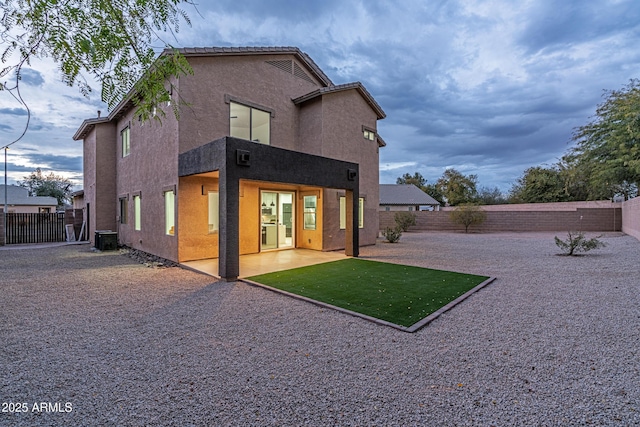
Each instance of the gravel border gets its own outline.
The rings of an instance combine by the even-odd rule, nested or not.
[[[496,277],[491,284],[413,335],[237,282],[214,282],[210,277],[174,267],[149,268],[115,252],[94,253],[86,245],[0,251],[0,395],[2,403],[27,403],[27,413],[0,413],[0,426],[108,425],[193,426],[242,425],[303,425],[394,426],[421,425],[490,426],[640,425],[640,291],[638,282],[640,241],[616,232],[605,236],[608,247],[580,257],[559,257],[551,233],[496,234],[404,233],[399,243],[361,248],[361,257]]]
[[[248,279],[239,279],[239,281],[253,286],[258,287],[293,298],[325,308],[331,309],[381,325],[386,326],[409,333],[413,333],[424,327],[436,319],[441,315],[450,310],[495,280],[495,277],[490,277],[465,293],[456,298],[429,315],[410,326],[404,326],[374,317],[317,300],[276,288]]]

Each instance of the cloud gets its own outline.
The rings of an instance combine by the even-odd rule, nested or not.
[[[21,82],[27,85],[38,87],[42,87],[45,81],[42,74],[36,70],[29,68],[23,68],[21,71]]]
[[[26,109],[22,108],[0,108],[0,114],[3,114],[17,116],[26,116],[28,113]]]
[[[388,115],[377,126],[387,145],[380,150],[380,182],[391,183],[404,173],[420,172],[433,183],[448,166],[469,174],[478,174],[480,186],[508,188],[528,167],[556,162],[571,144],[571,131],[586,122],[602,99],[603,89],[619,89],[640,71],[640,11],[635,0],[585,0],[512,2],[507,0],[393,1],[379,0],[273,1],[249,0],[242,2],[224,0],[198,5],[200,15],[186,6],[194,27],[181,26],[178,46],[296,46],[305,51],[336,84],[360,80]],[[58,66],[49,60],[35,61],[23,77],[24,95],[33,114],[30,130],[14,151],[24,156],[25,165],[45,164],[69,168],[69,174],[80,174],[82,145],[70,138],[85,118],[97,117],[96,110],[108,111],[95,93],[88,100],[60,82]],[[25,113],[15,101],[0,92],[0,131],[3,137],[21,132]]]

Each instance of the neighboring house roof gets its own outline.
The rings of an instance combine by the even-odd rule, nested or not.
[[[386,115],[380,106],[360,82],[350,83],[336,86],[308,55],[296,47],[201,47],[194,48],[165,49],[160,55],[169,55],[176,51],[185,56],[229,56],[252,55],[293,55],[324,87],[292,100],[297,104],[328,93],[347,90],[356,89],[376,113],[379,119],[384,119]],[[121,117],[134,105],[132,100],[133,90],[109,113],[108,117],[88,119],[84,121],[73,136],[73,140],[82,140],[93,129],[96,124],[105,123]],[[386,145],[379,137],[380,146]]]
[[[421,190],[416,186],[412,184],[380,184],[380,193],[379,195],[380,205],[439,205],[439,202],[432,197]]]
[[[44,196],[29,196],[29,190],[23,187],[12,185],[7,185],[7,204],[10,205],[35,206],[57,206],[58,204],[56,197]],[[4,201],[4,185],[0,185],[0,200]]]
[[[323,95],[336,92],[354,89],[358,91],[376,113],[379,119],[384,119],[386,115],[380,106],[360,82],[353,82],[339,85],[320,88],[302,96],[292,100],[295,104],[299,104]]]

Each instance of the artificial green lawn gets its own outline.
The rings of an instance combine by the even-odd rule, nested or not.
[[[488,279],[489,277],[358,259],[351,258],[342,260],[250,277],[248,279],[265,285],[380,319],[402,326],[409,327]]]

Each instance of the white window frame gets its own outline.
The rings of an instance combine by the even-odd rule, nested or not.
[[[304,195],[303,198],[303,230],[317,230],[317,219],[318,197],[315,195]],[[310,202],[313,198],[313,207],[311,204],[307,205],[308,198]]]
[[[219,232],[219,191],[208,191],[208,234],[214,234]]]
[[[250,141],[266,145],[270,145],[271,117],[272,113],[265,109],[257,108],[256,107],[239,102],[229,101],[230,108],[229,106],[230,115],[229,113],[230,136],[250,140]],[[240,107],[248,109],[249,117],[248,130],[249,134],[247,139],[244,135],[233,134],[234,126],[231,125],[231,121],[239,118],[232,113],[234,106]],[[258,138],[259,135],[256,135],[257,126],[254,126],[254,118],[257,112],[258,113],[266,115],[267,120],[266,127],[266,132],[260,132],[262,135],[262,139]]]
[[[346,196],[340,196],[340,202],[339,200],[340,208],[340,223],[339,228],[342,230],[346,229]],[[359,201],[359,205],[358,214],[359,224],[358,228],[364,228],[364,198],[360,196]]]
[[[126,126],[121,132],[121,138],[122,158],[126,157],[130,154],[131,150],[130,143],[130,126]]]
[[[175,236],[175,190],[168,190],[163,192],[164,197],[165,211],[165,235]]]
[[[134,212],[134,230],[139,231],[141,230],[141,195],[138,194],[133,196]]]

